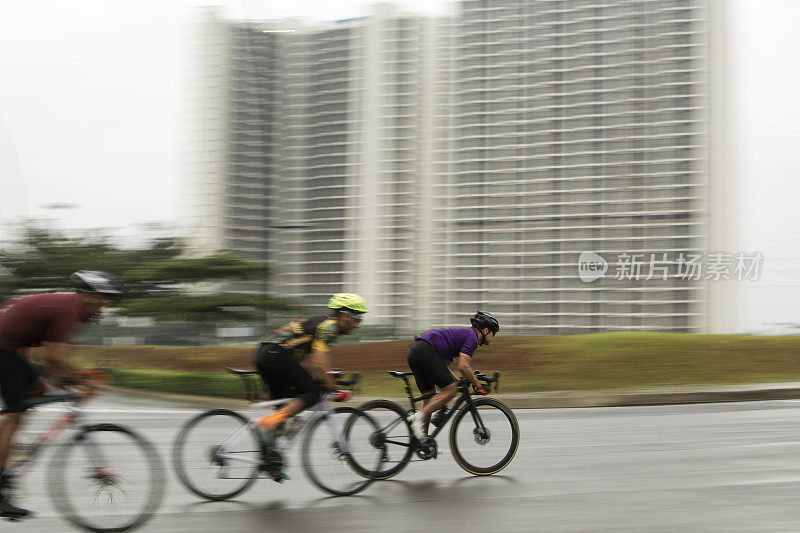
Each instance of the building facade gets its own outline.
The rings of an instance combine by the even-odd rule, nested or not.
[[[711,111],[720,92],[712,79],[711,20],[719,15],[708,2],[692,0],[617,1],[600,4],[582,0],[464,0],[458,23],[458,60],[452,164],[442,196],[447,198],[446,237],[437,244],[440,312],[433,322],[457,323],[466,308],[481,306],[496,312],[507,331],[551,334],[633,329],[692,331],[708,329],[708,284],[677,275],[677,258],[706,252],[710,249]],[[582,252],[593,251],[612,264],[607,277],[587,284],[579,278],[576,264]],[[619,258],[644,261],[640,275],[615,279]],[[657,262],[656,276],[647,279],[652,258]],[[660,274],[669,265],[666,280]]]
[[[224,248],[272,261],[279,271],[271,281],[274,292],[316,305],[338,291],[362,292],[371,304],[370,322],[413,328],[462,325],[477,307],[496,313],[506,333],[554,334],[617,330],[707,331],[724,329],[725,295],[702,279],[688,279],[675,271],[679,258],[725,248],[725,201],[712,194],[723,186],[724,142],[719,141],[723,78],[715,61],[722,27],[721,3],[707,0],[623,0],[599,4],[586,0],[463,0],[455,17],[436,19],[402,14],[383,4],[369,17],[323,25],[293,26],[294,32],[232,31],[228,72],[227,121],[220,122],[227,138],[219,153],[228,157],[223,175],[215,159],[205,166],[224,188]],[[586,283],[577,273],[581,253],[592,252],[609,263],[605,277]],[[620,263],[627,258],[642,263],[637,273]]]
[[[431,149],[435,78],[432,74],[432,21],[420,17],[406,16],[383,4],[372,16],[320,26],[302,27],[284,38],[285,90],[282,143],[280,157],[278,220],[285,224],[275,257],[280,269],[274,283],[285,296],[322,304],[334,292],[359,292],[369,301],[371,321],[407,326],[425,271],[431,241],[417,238],[431,220],[423,215],[431,195],[432,166]]]

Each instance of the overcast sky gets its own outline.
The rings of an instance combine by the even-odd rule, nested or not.
[[[138,231],[134,225],[150,222],[178,222],[182,103],[181,96],[185,82],[186,34],[194,10],[201,5],[223,5],[230,15],[252,18],[299,16],[328,21],[365,14],[368,2],[353,0],[232,1],[211,3],[194,0],[3,0],[0,9],[0,220],[8,221],[22,216],[53,217],[63,226],[125,228],[128,235]],[[800,3],[793,0],[729,0],[732,132],[735,149],[730,160],[738,181],[737,248],[730,251],[761,251],[765,256],[765,274],[759,282],[741,285],[739,293],[739,330],[760,329],[773,322],[800,322],[800,246],[797,231],[800,221],[800,163],[798,158],[800,111],[800,63],[795,59]],[[453,4],[428,0],[407,0],[400,3],[417,12],[443,13],[453,9]],[[71,209],[52,209],[53,204],[71,204]]]

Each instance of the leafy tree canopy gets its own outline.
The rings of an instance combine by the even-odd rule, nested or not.
[[[126,285],[126,295],[121,303],[120,314],[131,316],[149,316],[159,320],[214,321],[232,319],[255,319],[263,315],[263,311],[290,308],[288,303],[264,294],[256,295],[205,289],[201,294],[195,288],[199,282],[212,287],[225,287],[225,282],[265,281],[271,272],[267,263],[253,261],[231,254],[222,254],[197,258],[182,257],[183,247],[178,237],[157,237],[139,248],[123,249],[95,230],[72,236],[35,223],[26,223],[19,230],[19,238],[11,245],[0,251],[0,299],[4,300],[16,294],[52,290],[70,290],[70,274],[77,270],[101,270],[116,274]]]

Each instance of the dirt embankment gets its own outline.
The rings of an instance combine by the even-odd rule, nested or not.
[[[221,371],[227,366],[242,368],[251,368],[255,348],[225,347],[122,346],[80,346],[77,350],[78,355],[100,365],[104,364],[119,368],[149,368],[171,370],[208,372]],[[332,361],[334,367],[371,373],[390,370],[407,371],[406,354],[409,341],[398,341],[378,342],[332,345]],[[479,369],[504,370],[519,370],[530,367],[536,358],[531,356],[530,343],[531,337],[524,337],[524,344],[511,336],[504,339],[497,339],[491,346],[479,348],[475,356],[474,366]]]
[[[612,332],[599,334],[554,337],[500,336],[489,346],[479,347],[472,362],[473,368],[486,372],[501,371],[504,392],[524,392],[566,390],[587,390],[664,385],[744,383],[800,381],[800,336],[764,337],[738,335],[702,335],[663,333]],[[223,373],[225,365],[251,369],[255,348],[141,346],[120,347],[105,346],[79,346],[76,363],[82,366],[105,366],[122,369]],[[394,391],[398,385],[385,373],[389,370],[406,371],[405,358],[409,340],[333,345],[333,367],[363,372],[365,386],[386,387]]]

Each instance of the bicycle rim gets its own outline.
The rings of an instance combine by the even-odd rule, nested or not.
[[[453,420],[450,435],[450,446],[455,459],[464,470],[475,475],[490,475],[498,472],[507,466],[515,455],[519,441],[519,425],[513,413],[505,404],[493,398],[482,398],[474,400],[478,415],[483,425],[483,429],[478,429],[468,405],[463,406]]]
[[[261,443],[257,430],[244,427],[249,423],[247,418],[233,411],[222,409],[214,409],[200,414],[186,423],[180,431],[173,447],[173,463],[178,477],[185,487],[195,494],[206,499],[216,501],[229,499],[241,493],[252,485],[258,476],[258,464],[261,458]],[[238,436],[231,441],[230,437],[238,432]]]
[[[381,455],[381,451],[370,443],[370,437],[378,428],[376,423],[368,416],[357,409],[348,407],[340,407],[314,421],[307,431],[303,444],[302,452],[303,466],[310,480],[321,489],[333,495],[352,495],[365,489],[375,478],[370,474],[377,470]],[[333,426],[328,418],[332,416]]]
[[[397,475],[407,467],[412,457],[413,451],[411,429],[405,418],[406,413],[404,409],[396,403],[386,400],[375,400],[364,404],[358,408],[370,415],[379,427],[379,431],[372,437],[374,445],[382,446],[381,460],[374,474],[375,479],[380,480],[388,479]]]
[[[100,532],[119,532],[131,530],[145,523],[160,505],[164,488],[163,468],[154,447],[144,439],[129,429],[112,424],[100,424],[84,428],[61,446],[52,463],[49,487],[54,504],[70,523],[86,530]]]

